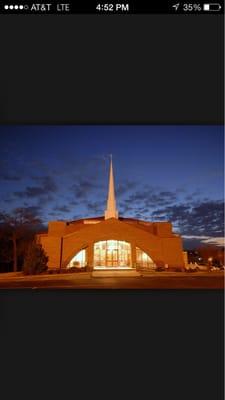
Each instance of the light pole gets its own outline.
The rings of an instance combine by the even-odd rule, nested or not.
[[[60,273],[62,268],[62,263],[63,249],[63,237],[61,237],[60,253],[60,267],[59,265]]]

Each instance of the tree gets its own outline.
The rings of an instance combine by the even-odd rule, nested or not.
[[[198,252],[200,256],[203,260],[204,262],[209,264],[212,263],[213,265],[217,265],[219,266],[224,264],[224,248],[213,245],[206,245],[208,246],[203,246],[198,249]]]
[[[17,271],[18,249],[18,241],[23,238],[36,227],[41,224],[41,220],[38,216],[34,214],[31,206],[26,208],[18,208],[14,209],[10,215],[4,212],[0,212],[0,236],[6,238],[12,242],[13,252],[12,258],[13,260],[13,271],[15,272]]]
[[[12,266],[12,244],[7,238],[3,237],[0,236],[0,272],[8,272],[11,270]]]
[[[28,275],[32,275],[39,274],[47,270],[47,266],[48,258],[44,250],[40,244],[37,244],[34,240],[29,246],[24,260],[23,269],[24,274]]]

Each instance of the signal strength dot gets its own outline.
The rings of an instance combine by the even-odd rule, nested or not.
[[[24,6],[22,5],[4,5],[4,9],[7,10],[14,10],[12,9],[19,10],[23,10],[24,8]]]

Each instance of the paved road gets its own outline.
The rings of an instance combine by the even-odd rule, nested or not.
[[[224,288],[224,276],[223,272],[197,273],[170,273],[162,272],[160,273],[147,273],[143,276],[137,277],[101,277],[93,278],[90,273],[57,274],[53,275],[24,276],[20,273],[14,274],[0,274],[0,289],[19,288],[46,289],[62,289],[66,288],[71,289],[220,289]]]

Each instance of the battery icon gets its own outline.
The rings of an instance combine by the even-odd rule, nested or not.
[[[203,10],[206,11],[220,11],[221,7],[222,6],[218,3],[211,3],[207,4],[203,4]]]

